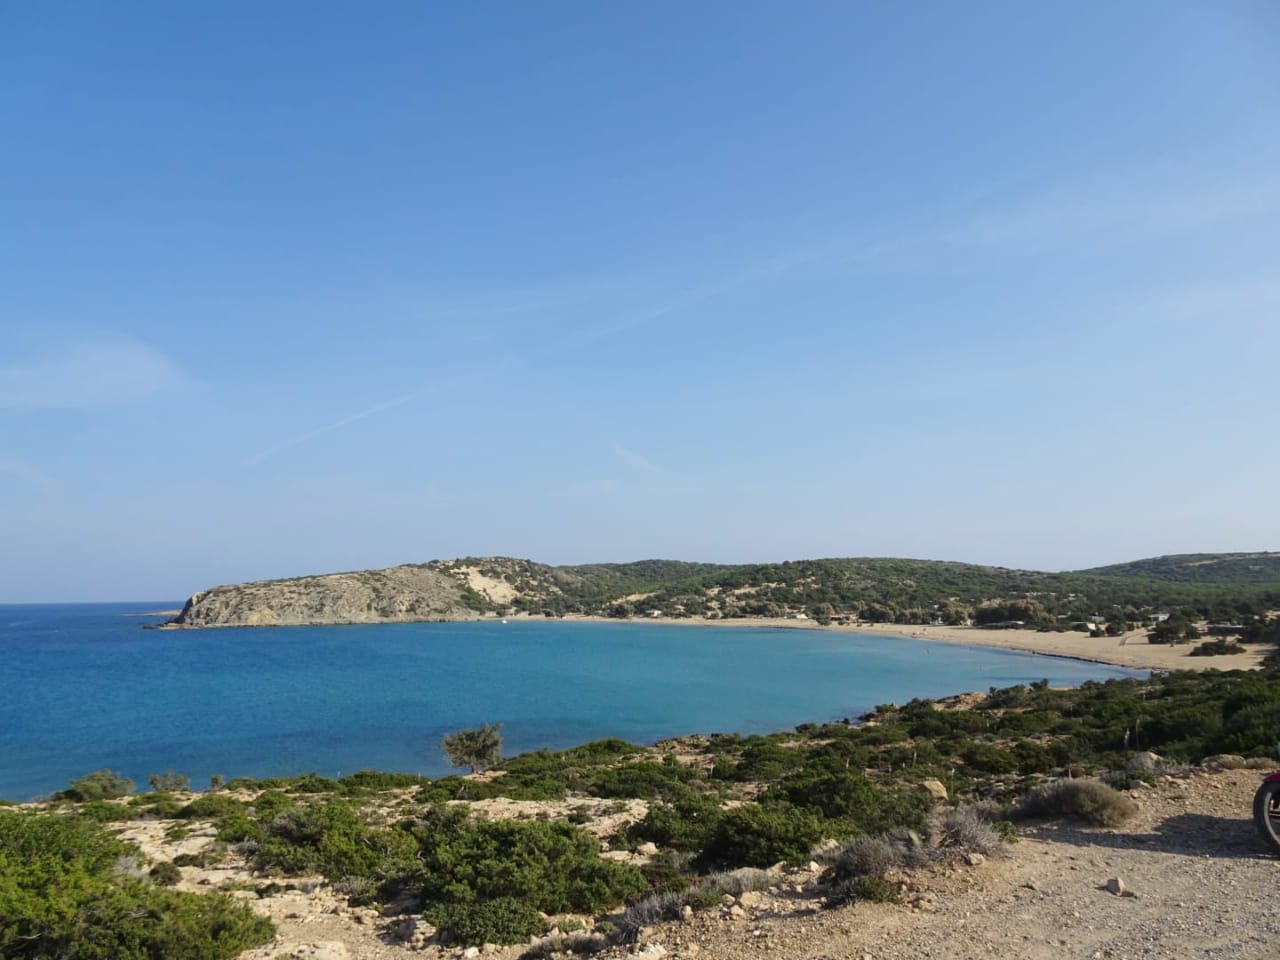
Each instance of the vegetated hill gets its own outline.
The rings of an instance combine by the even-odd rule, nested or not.
[[[824,559],[748,565],[685,564],[663,561],[559,568],[511,558],[470,558],[432,564],[482,593],[496,612],[527,612],[555,616],[567,613],[711,618],[776,617],[803,612],[812,616],[846,615],[865,620],[908,623],[1014,619],[1045,625],[1100,620],[1141,621],[1159,609],[1183,607],[1202,616],[1240,617],[1257,614],[1280,601],[1280,572],[1270,580],[1244,583],[1183,583],[1091,571],[1051,573],[952,562],[886,558]]]
[[[249,626],[427,621],[473,618],[486,604],[453,578],[423,565],[409,565],[400,567],[219,586],[193,595],[178,616],[165,626],[178,627]]]
[[[1201,554],[1170,555],[1079,571],[1079,575],[1110,577],[1137,578],[1171,583],[1210,584],[1233,586],[1252,584],[1273,585],[1280,581],[1280,552]]]
[[[222,587],[194,596],[173,624],[187,626],[341,623],[469,618],[483,613],[506,614],[701,617],[716,619],[787,616],[801,613],[821,619],[841,616],[869,621],[907,623],[1019,620],[1045,627],[1102,620],[1114,623],[1142,622],[1158,611],[1177,609],[1203,617],[1235,619],[1258,615],[1280,605],[1280,556],[1231,554],[1159,559],[1078,572],[1050,573],[953,562],[887,558],[820,559],[766,564],[728,565],[657,560],[630,563],[555,566],[508,557],[467,558],[378,570]],[[1217,568],[1217,575],[1174,576],[1182,568]]]

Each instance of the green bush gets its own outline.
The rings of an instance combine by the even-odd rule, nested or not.
[[[181,872],[177,865],[168,861],[163,861],[153,866],[149,872],[152,881],[162,886],[172,886],[181,881]]]
[[[835,885],[827,901],[827,907],[843,906],[861,901],[883,903],[896,903],[901,899],[898,885],[880,877],[863,875],[853,877]]]
[[[628,838],[636,842],[651,841],[661,846],[690,851],[700,850],[707,845],[725,813],[717,800],[706,795],[690,794],[675,800],[672,804],[658,803],[651,805],[645,817],[630,828]]]
[[[475,904],[506,897],[522,901],[546,913],[582,912],[598,913],[647,888],[643,875],[636,868],[600,859],[595,838],[566,822],[471,821],[463,809],[434,807],[410,828],[419,845],[415,886],[425,902],[440,904]]]
[[[237,814],[242,814],[244,810],[244,805],[230,796],[220,793],[210,793],[197,798],[185,806],[176,813],[177,817],[183,819],[204,819],[217,820]]]
[[[725,770],[727,777],[739,782],[755,782],[775,780],[804,765],[805,754],[797,748],[781,746],[775,739],[760,737],[748,738],[736,763],[726,763]]]
[[[357,811],[342,800],[295,807],[278,814],[267,824],[265,835],[259,842],[253,858],[259,870],[296,874],[319,873],[332,880],[355,877],[384,881],[403,874],[412,862],[415,846],[411,837],[401,829],[376,830],[367,826]]]
[[[258,795],[247,807],[257,816],[264,819],[268,819],[278,814],[295,808],[299,805],[296,799],[283,792],[276,790],[266,790]]]
[[[780,802],[767,806],[751,803],[727,811],[718,822],[698,861],[701,867],[728,868],[743,866],[766,868],[780,861],[799,862],[807,859],[813,846],[823,837],[822,820],[812,812]]]
[[[860,774],[848,769],[817,766],[792,775],[761,795],[761,803],[767,805],[779,802],[810,811],[840,823],[831,827],[831,835],[847,835],[854,832],[875,833],[902,827],[921,827],[924,823],[931,805],[928,796],[917,790],[906,790],[877,786]]]
[[[510,897],[501,897],[482,902],[462,904],[457,903],[437,905],[427,911],[427,918],[438,927],[448,942],[463,945],[476,945],[491,943],[507,945],[527,941],[530,937],[545,932],[546,926],[539,912],[524,901]]]
[[[258,842],[266,836],[265,828],[257,821],[253,819],[245,812],[237,812],[226,815],[221,821],[215,836],[218,841],[226,843]]]
[[[349,792],[372,792],[428,785],[432,782],[428,778],[410,774],[381,772],[370,770],[363,770],[341,778],[337,781]]]
[[[594,777],[588,789],[591,795],[606,798],[614,797],[651,799],[661,797],[669,800],[689,793],[688,783],[697,776],[688,769],[678,765],[648,761],[641,761],[600,770]]]
[[[135,785],[133,781],[108,769],[102,769],[88,774],[76,780],[72,780],[67,789],[57,794],[58,798],[81,802],[119,798],[132,793]]]
[[[236,901],[219,894],[203,896],[168,890],[113,870],[120,856],[132,853],[131,848],[90,821],[70,815],[0,812],[0,956],[19,958],[73,957],[82,960],[223,960],[271,940],[275,933],[272,924]]]
[[[153,791],[161,792],[182,791],[189,789],[191,779],[186,775],[175,773],[171,768],[163,774],[152,774],[149,778],[149,783]]]
[[[102,800],[95,800],[83,804],[77,811],[78,815],[87,819],[102,823],[123,821],[137,819],[140,815],[140,811],[124,804],[114,803]]]
[[[294,779],[287,789],[289,793],[298,794],[316,794],[341,792],[343,788],[338,781],[320,776],[316,773],[312,772],[300,776]]]
[[[1018,769],[1018,758],[1010,751],[987,743],[974,743],[962,751],[960,756],[968,768],[975,772],[987,774],[1006,774]]]
[[[1246,648],[1237,642],[1224,639],[1218,639],[1205,642],[1198,645],[1190,651],[1190,656],[1232,655],[1246,652]]]

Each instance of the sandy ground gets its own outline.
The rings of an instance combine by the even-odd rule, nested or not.
[[[1025,629],[992,630],[975,627],[962,627],[860,623],[855,625],[820,625],[815,622],[778,618],[755,618],[726,621],[691,618],[671,619],[665,618],[620,620],[602,617],[570,616],[565,621],[613,623],[650,623],[663,625],[708,626],[731,629],[767,627],[789,629],[814,629],[898,638],[910,638],[940,642],[992,647],[1077,659],[1139,669],[1160,670],[1210,670],[1252,669],[1259,666],[1265,651],[1254,649],[1242,654],[1201,657],[1189,656],[1196,644],[1166,645],[1147,643],[1145,629],[1131,631],[1119,637],[1092,638],[1081,632],[1052,633]]]

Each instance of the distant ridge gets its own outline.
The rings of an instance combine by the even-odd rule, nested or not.
[[[1162,608],[1188,608],[1204,616],[1235,617],[1280,606],[1280,552],[1168,555],[1074,572],[1050,573],[945,561],[886,558],[817,559],[765,564],[728,565],[662,560],[559,566],[506,557],[473,558],[220,586],[195,594],[167,627],[252,626],[456,620],[515,614],[693,617],[717,620],[804,615],[818,618],[910,623],[1016,620],[1044,626],[1111,619],[1142,620]]]
[[[1280,553],[1272,552],[1252,553],[1192,554],[1170,555],[1084,570],[1079,574],[1127,578],[1140,578],[1175,583],[1215,584],[1233,586],[1252,584],[1274,584],[1280,577]]]

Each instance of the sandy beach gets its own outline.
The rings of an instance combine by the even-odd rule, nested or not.
[[[564,620],[613,623],[624,622],[647,622],[665,625],[705,626],[729,628],[753,628],[814,629],[870,635],[992,647],[1097,662],[1138,669],[1161,670],[1212,670],[1256,669],[1266,652],[1255,648],[1241,654],[1200,657],[1189,656],[1195,644],[1173,646],[1147,643],[1147,629],[1134,630],[1118,637],[1094,638],[1079,632],[1044,632],[1028,629],[987,629],[975,627],[862,623],[823,626],[813,621],[778,618],[744,618],[725,621],[699,618],[666,618],[619,620],[604,617],[568,616]]]

